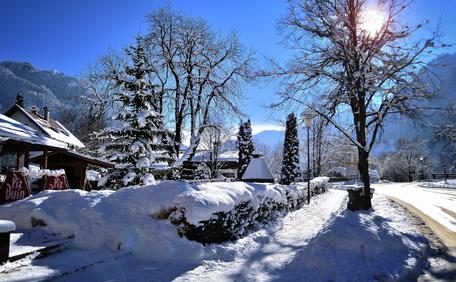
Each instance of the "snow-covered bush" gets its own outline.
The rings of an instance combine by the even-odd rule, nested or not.
[[[298,183],[293,185],[235,182],[220,182],[193,184],[177,181],[164,181],[154,185],[125,188],[117,191],[105,190],[88,192],[80,190],[44,191],[25,199],[0,206],[1,219],[13,220],[19,229],[41,228],[50,233],[59,234],[64,237],[74,237],[74,246],[85,249],[122,250],[159,262],[164,262],[183,255],[198,259],[201,245],[185,238],[205,243],[231,240],[244,236],[256,225],[267,222],[276,217],[298,208],[306,201],[307,189],[306,183]],[[320,193],[329,178],[317,178],[311,181],[311,189],[316,193]]]
[[[206,214],[205,219],[199,221],[194,219],[195,214],[193,209],[189,213],[188,206],[175,207],[164,213],[161,213],[161,218],[167,218],[177,227],[179,236],[184,236],[191,240],[197,241],[203,243],[217,243],[234,240],[242,237],[246,235],[253,229],[260,224],[265,224],[275,218],[283,216],[288,212],[300,208],[307,200],[307,183],[297,183],[293,185],[266,184],[252,183],[243,183],[237,182],[233,185],[246,185],[242,191],[246,188],[250,190],[251,196],[243,200],[243,196],[234,198],[234,204],[230,209],[224,210],[216,210],[211,214]],[[324,193],[327,189],[328,177],[319,177],[311,180],[311,191],[312,195]],[[228,185],[219,183],[211,183],[221,188]]]

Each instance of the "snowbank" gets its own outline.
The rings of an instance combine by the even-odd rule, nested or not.
[[[175,227],[167,217],[172,210],[182,212],[187,223],[195,227],[202,227],[204,222],[212,219],[214,214],[230,212],[243,203],[249,203],[250,208],[258,208],[269,200],[283,205],[296,206],[301,196],[306,194],[306,186],[300,184],[289,186],[274,184],[267,184],[236,182],[228,183],[210,183],[191,185],[184,182],[165,181],[158,184],[136,188],[125,188],[115,192],[110,190],[89,192],[78,190],[52,191],[44,191],[23,200],[0,206],[0,213],[3,219],[12,220],[20,230],[40,226],[48,232],[58,234],[63,237],[74,236],[74,242],[77,247],[88,249],[106,249],[131,251],[141,257],[159,261],[172,260],[175,256],[190,255],[186,261],[199,260],[202,255],[202,245],[179,237]],[[324,179],[316,179],[312,185],[314,189],[318,183],[324,183]]]
[[[444,180],[434,181],[419,182],[418,185],[425,188],[452,188],[456,189],[456,180],[454,179],[449,179],[445,182]]]
[[[139,257],[157,262],[171,260],[176,257],[185,255],[189,256],[185,261],[198,261],[202,253],[201,245],[178,236],[174,225],[167,221],[154,220],[150,215],[173,204],[172,193],[180,193],[185,191],[186,187],[181,185],[165,186],[159,187],[127,188],[116,192],[110,191],[99,191],[87,192],[79,190],[51,191],[45,191],[23,200],[0,206],[0,213],[4,219],[12,220],[19,229],[28,229],[34,227],[40,227],[50,233],[57,234],[63,238],[74,236],[74,246],[82,249],[121,250],[133,253]],[[169,189],[168,198],[164,197],[163,189]]]
[[[306,281],[416,281],[426,263],[426,257],[430,250],[428,241],[412,218],[400,207],[393,204],[382,195],[373,199],[375,210],[367,211],[351,212],[346,210],[332,218],[332,222],[297,253],[290,263],[273,272],[271,276],[278,280],[289,281],[301,280],[304,276]]]
[[[14,222],[6,220],[0,220],[0,233],[5,233],[14,231],[16,228]]]

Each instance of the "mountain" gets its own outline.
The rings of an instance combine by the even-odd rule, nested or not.
[[[439,124],[442,118],[441,111],[437,110],[424,110],[422,119],[414,122],[409,119],[398,117],[390,117],[385,125],[384,133],[380,141],[375,146],[373,151],[374,155],[378,155],[384,152],[394,151],[396,142],[399,138],[418,138],[424,140],[433,140],[433,129],[432,125]],[[456,54],[445,54],[432,61],[427,65],[427,69],[432,73],[432,78],[428,78],[428,74],[423,72],[420,76],[429,83],[429,89],[435,92],[436,96],[434,100],[420,102],[420,107],[439,108],[445,108],[451,103],[456,103]]]
[[[24,98],[25,104],[28,107],[35,106],[39,108],[48,107],[57,118],[62,110],[71,109],[77,107],[76,97],[83,95],[85,91],[78,79],[56,71],[42,70],[35,68],[32,64],[25,62],[19,62],[5,61],[0,63],[0,97],[3,97],[0,101],[0,111],[4,112],[14,103],[17,93],[21,92]]]
[[[253,136],[254,142],[258,144],[263,144],[271,148],[283,143],[284,141],[284,136],[285,132],[280,130],[266,130],[258,133]]]

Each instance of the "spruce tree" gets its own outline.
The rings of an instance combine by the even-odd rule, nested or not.
[[[21,92],[18,92],[16,96],[15,104],[21,107],[24,107],[24,99]]]
[[[112,127],[106,128],[96,135],[105,142],[100,149],[101,154],[117,165],[104,179],[106,182],[104,186],[116,189],[124,186],[153,184],[154,180],[153,172],[157,173],[157,168],[166,168],[173,160],[172,148],[168,140],[169,132],[164,129],[163,117],[159,112],[159,106],[157,100],[156,86],[147,79],[151,69],[146,54],[142,45],[143,39],[138,36],[136,44],[127,48],[125,52],[131,63],[120,72],[111,72],[118,90],[114,94],[114,100],[117,105],[117,111],[113,116],[114,122]]]
[[[252,137],[252,132],[250,119],[246,122],[241,122],[239,129],[238,136],[237,134],[238,141],[239,155],[238,171],[237,176],[238,174],[238,179],[241,179],[249,163],[252,158],[254,150],[254,145]]]
[[[297,120],[295,115],[292,113],[287,116],[285,136],[283,153],[283,157],[281,175],[281,183],[287,185],[298,180],[301,176],[300,170],[299,155],[299,143],[297,125]]]

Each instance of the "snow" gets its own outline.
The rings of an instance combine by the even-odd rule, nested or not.
[[[97,171],[93,170],[87,170],[86,173],[86,177],[88,181],[96,181],[100,179],[101,178],[101,174]]]
[[[295,281],[299,280],[312,281],[363,281],[386,280],[403,280],[409,278],[411,273],[418,274],[423,263],[427,240],[413,227],[413,223],[400,207],[393,206],[383,197],[374,198],[375,212],[350,212],[345,210],[344,192],[334,190],[316,197],[310,205],[285,217],[279,226],[257,232],[234,243],[215,247],[215,254],[206,260],[198,267],[179,276],[175,281]]]
[[[218,157],[218,161],[235,162],[239,161],[238,160],[238,151],[227,151],[220,153]],[[192,159],[192,161],[200,162],[204,161],[208,161],[210,158],[211,152],[209,151],[200,151],[196,152]]]
[[[456,197],[456,190],[433,188],[426,188],[420,187],[420,183],[390,183],[386,184],[376,184],[377,193],[379,193],[396,198],[416,208],[445,227],[452,232],[456,232],[456,223],[455,219],[456,211],[456,207],[455,203]]]
[[[131,171],[127,173],[123,178],[123,183],[126,187],[130,182],[132,182],[136,176],[136,173]]]
[[[456,180],[454,179],[449,179],[445,182],[444,180],[437,181],[433,181],[419,182],[419,184],[418,185],[425,188],[456,188]]]
[[[154,176],[151,174],[147,174],[144,176],[143,183],[145,183],[145,185],[155,185],[156,183]]]
[[[41,169],[37,166],[33,165],[29,165],[28,169],[25,167],[21,167],[19,170],[29,177],[29,179],[33,182],[38,179],[42,178],[44,176],[53,176],[57,177],[65,174],[65,170],[63,169],[53,170],[45,169]]]
[[[16,224],[15,226],[14,222],[7,220],[0,220],[0,233],[5,233],[14,231],[16,228]]]
[[[149,158],[145,157],[142,157],[137,161],[136,166],[138,168],[146,168],[150,167],[150,162]]]
[[[220,154],[218,158],[220,161],[233,162],[237,162],[239,157],[239,152],[237,151],[225,151]]]
[[[227,212],[233,210],[237,204],[249,201],[251,206],[255,207],[267,198],[285,204],[287,203],[287,196],[296,197],[306,192],[306,184],[298,184],[291,186],[275,184],[264,184],[237,182],[216,182],[191,185],[185,182],[165,181],[154,185],[125,188],[115,192],[107,190],[89,192],[78,190],[52,191],[44,191],[22,200],[0,206],[0,213],[4,219],[12,220],[20,228],[25,229],[32,228],[32,218],[41,220],[47,225],[43,227],[47,232],[67,236],[75,236],[74,242],[77,247],[85,249],[98,248],[117,249],[133,252],[138,256],[158,261],[163,261],[171,259],[179,253],[185,251],[194,259],[199,259],[202,245],[178,237],[176,227],[167,220],[157,220],[157,216],[174,208],[183,208],[187,222],[198,226],[202,221],[211,219],[216,212]],[[314,179],[312,183],[320,183],[327,179]],[[152,178],[146,181],[154,182]]]
[[[243,180],[269,180],[273,181],[275,179],[274,178],[267,164],[263,158],[261,157],[256,157],[258,158],[253,158],[248,165],[242,177]]]
[[[0,141],[5,141],[10,139],[20,141],[26,142],[32,144],[36,144],[59,148],[68,149],[68,144],[59,140],[54,139],[44,135],[28,126],[17,121],[2,114],[0,114]]]
[[[346,191],[332,190],[313,198],[310,205],[304,207],[237,241],[218,245],[194,245],[195,249],[181,248],[188,247],[193,243],[172,235],[156,237],[157,233],[167,232],[164,228],[158,232],[147,226],[154,223],[150,221],[142,227],[147,229],[151,245],[142,245],[148,251],[164,258],[160,260],[147,260],[121,250],[103,249],[82,250],[72,249],[39,259],[30,259],[16,272],[8,272],[0,276],[0,280],[10,281],[58,278],[68,281],[116,281],[120,280],[141,281],[242,281],[250,280],[259,281],[294,281],[298,280],[315,281],[387,281],[416,280],[426,261],[429,242],[418,229],[419,224],[397,205],[393,204],[380,194],[373,199],[374,210],[358,212],[346,211]],[[173,244],[186,243],[172,246],[176,251],[173,257],[169,257],[166,252],[162,253],[162,245],[167,245],[171,240]],[[135,229],[136,225],[143,221],[138,218],[132,222],[130,218],[122,218],[123,226],[127,221],[130,228]],[[114,222],[110,235],[117,236],[118,224]],[[119,201],[126,198],[114,192],[107,197],[115,196]],[[135,207],[126,202],[127,207],[121,207],[122,211]],[[126,189],[125,193],[133,193],[138,189]],[[100,233],[101,239],[106,239],[104,234]],[[166,188],[179,188],[175,185]],[[60,195],[66,192],[53,192]],[[144,215],[140,211],[139,218]]]

